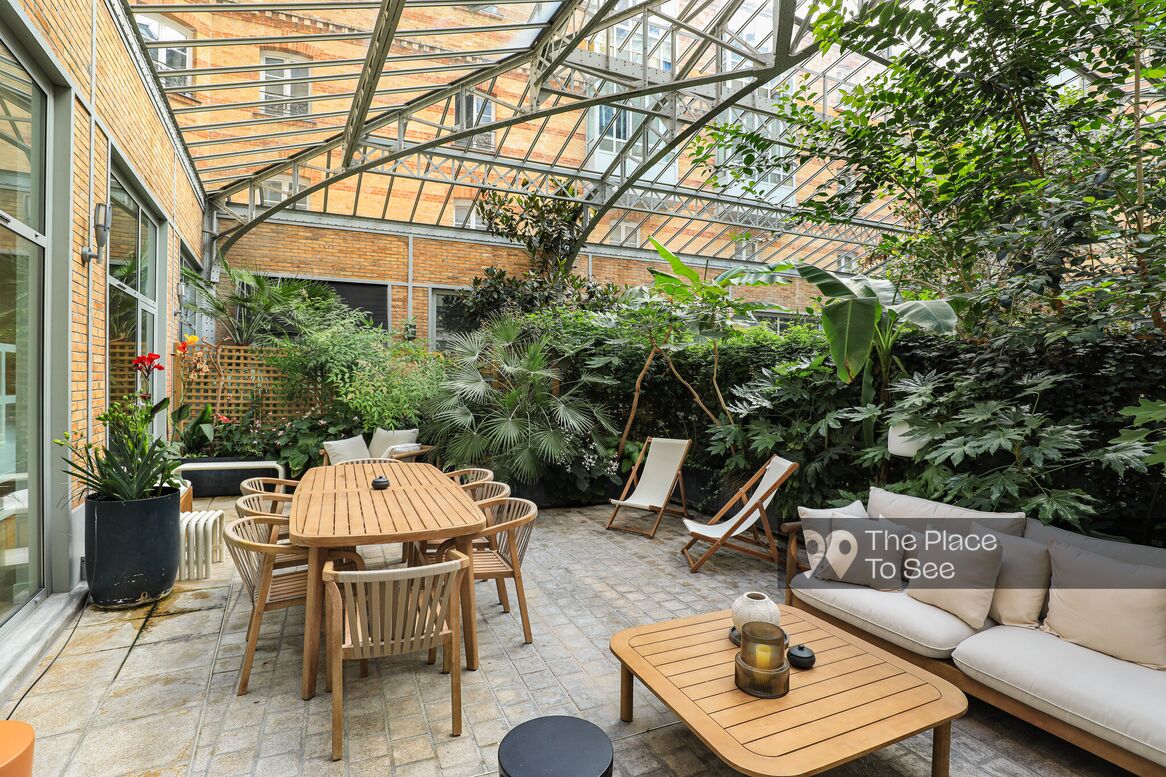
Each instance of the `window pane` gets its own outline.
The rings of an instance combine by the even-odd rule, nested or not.
[[[113,179],[111,183],[111,200],[112,210],[111,229],[107,242],[109,272],[110,277],[136,290],[138,286],[139,219],[140,208],[117,180]]]
[[[0,44],[0,146],[0,208],[18,220],[43,233],[44,227],[45,110],[46,97],[7,48]]]
[[[446,350],[449,344],[449,336],[456,333],[463,333],[471,329],[464,317],[461,305],[454,304],[466,292],[452,291],[435,291],[433,295],[434,311],[434,349],[440,351]]]
[[[40,475],[37,470],[38,442],[41,438],[39,397],[40,393],[40,311],[37,303],[40,293],[41,248],[5,229],[0,229],[0,622],[4,621],[42,587],[41,557],[42,553],[40,512],[36,497]]]
[[[143,212],[140,219],[139,252],[138,290],[149,299],[154,299],[155,295],[154,272],[157,250],[157,225]]]
[[[114,401],[137,391],[136,374],[131,361],[145,350],[140,338],[138,327],[138,312],[137,303],[133,296],[111,284],[109,289],[107,334],[108,344],[108,401]]]

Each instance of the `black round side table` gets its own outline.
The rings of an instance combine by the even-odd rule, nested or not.
[[[585,720],[568,716],[547,716],[527,721],[512,729],[503,739],[498,748],[499,777],[611,777],[613,770],[613,749],[609,737],[597,726]]]

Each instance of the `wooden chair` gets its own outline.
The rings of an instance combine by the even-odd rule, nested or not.
[[[735,495],[706,525],[684,518],[684,524],[692,538],[681,550],[694,574],[721,548],[728,548],[752,556],[780,563],[779,553],[772,529],[768,523],[766,511],[776,492],[798,468],[798,464],[774,455]],[[697,560],[688,551],[699,542],[709,543],[710,547]],[[743,505],[730,519],[725,517],[736,504]],[[766,536],[763,542],[757,530],[759,522]],[[752,496],[747,495],[754,488]]]
[[[494,474],[491,470],[482,468],[468,468],[445,473],[452,480],[462,486],[469,485],[476,482],[491,481],[494,479]]]
[[[638,456],[619,499],[608,500],[615,508],[605,528],[654,537],[665,513],[688,516],[682,468],[691,446],[691,440],[686,440],[648,437]],[[619,511],[626,507],[656,513],[655,521],[650,531],[614,524]],[[680,492],[681,510],[668,507],[677,486]],[[634,490],[629,496],[629,492],[634,485]]]
[[[514,498],[505,498],[494,505],[493,524],[476,536],[473,548],[473,580],[495,580],[498,588],[499,599],[505,613],[511,612],[505,582],[508,578],[514,581],[524,635],[524,642],[532,643],[532,637],[521,569],[521,564],[532,534],[534,521],[537,517],[537,506],[529,500]],[[448,540],[438,549],[438,558],[454,545],[452,540]],[[485,546],[477,544],[477,539],[491,539],[492,543]]]
[[[492,481],[478,481],[461,487],[485,514],[488,527],[493,524],[494,506],[510,496],[511,490],[509,485],[501,482]],[[431,560],[437,550],[438,544],[433,544],[426,541],[421,541],[416,543],[410,543],[403,551],[403,560],[408,564],[412,564],[413,554],[420,554]],[[484,546],[492,546],[492,538],[483,538],[474,539],[474,544]]]
[[[236,502],[236,510],[240,516],[259,513],[263,514],[286,515],[290,508],[291,498],[298,485],[297,481],[266,477],[254,477],[243,481],[240,485],[242,496]]]
[[[453,549],[439,563],[411,568],[365,571],[337,571],[331,562],[325,565],[323,576],[325,584],[327,685],[332,694],[332,759],[340,760],[343,749],[343,660],[362,660],[362,676],[367,676],[367,659],[427,651],[430,665],[436,661],[436,647],[442,647],[444,671],[450,673],[452,734],[459,737],[462,729],[459,616],[459,586],[469,559]]]
[[[241,696],[246,694],[262,618],[265,612],[306,604],[308,549],[275,542],[279,530],[286,527],[287,520],[276,516],[254,515],[234,522],[227,526],[225,533],[228,549],[251,600],[252,612],[248,627],[246,644],[237,693]],[[360,570],[364,562],[358,554],[338,550],[329,556],[345,558]],[[294,561],[294,566],[277,567],[277,561]]]

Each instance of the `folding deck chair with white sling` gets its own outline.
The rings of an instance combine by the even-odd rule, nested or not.
[[[707,524],[685,519],[684,524],[692,538],[681,550],[694,573],[721,548],[729,548],[745,554],[779,563],[779,554],[773,533],[766,516],[766,511],[776,492],[797,469],[799,464],[774,455]],[[709,543],[710,547],[696,560],[689,552],[690,548],[701,542]],[[730,509],[742,501],[745,505],[729,519],[724,518]],[[764,542],[758,532],[759,522],[765,534]],[[751,497],[747,496],[750,489],[756,486]]]
[[[691,445],[691,440],[648,437],[636,460],[628,480],[619,499],[609,500],[615,507],[606,528],[613,529],[654,537],[665,513],[688,516],[684,487],[682,468]],[[650,531],[624,526],[615,526],[614,522],[620,510],[627,507],[656,513],[655,522]],[[669,507],[669,502],[678,486],[680,493],[681,510]],[[627,494],[634,484],[634,492]]]

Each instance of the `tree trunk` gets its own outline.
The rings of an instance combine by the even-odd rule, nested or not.
[[[635,382],[633,399],[629,413],[617,450],[616,461],[620,461],[626,445],[638,407],[641,394],[642,383],[659,349],[653,344],[650,350],[646,361]]]

